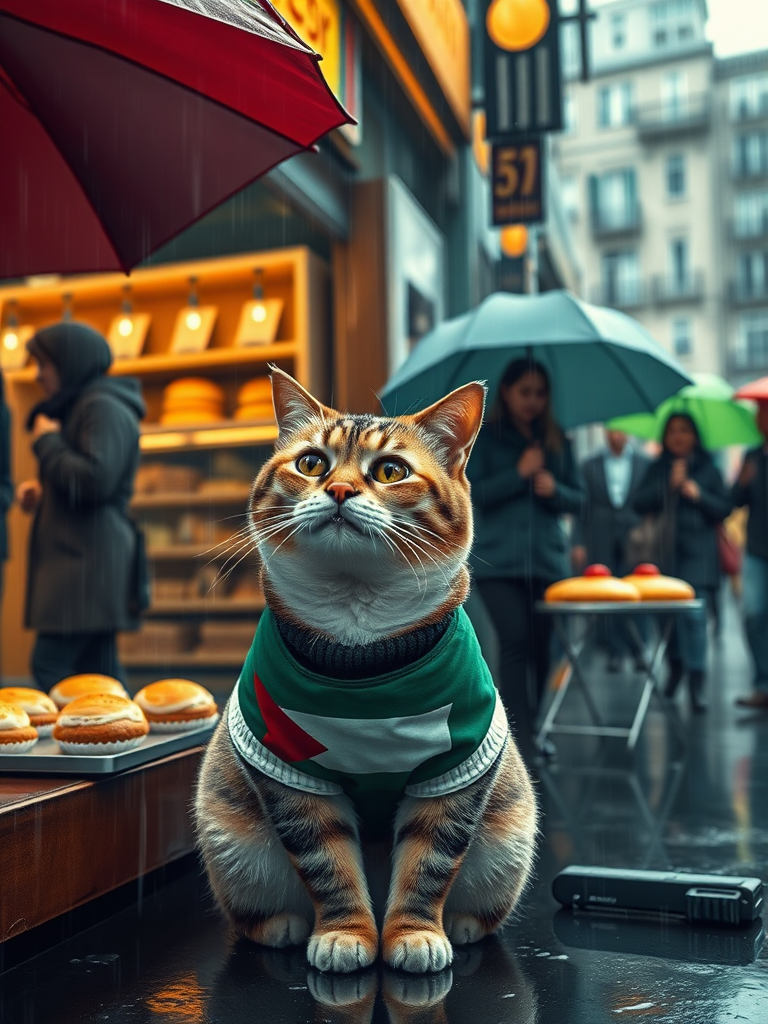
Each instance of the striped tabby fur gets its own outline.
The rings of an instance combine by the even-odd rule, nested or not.
[[[393,826],[387,905],[374,907],[355,812],[347,797],[318,796],[291,789],[265,776],[238,757],[228,733],[225,714],[206,752],[197,789],[195,812],[199,843],[216,899],[239,934],[274,948],[308,941],[308,960],[318,970],[349,972],[371,964],[380,951],[388,965],[413,972],[439,971],[452,961],[452,943],[473,943],[500,927],[514,910],[531,870],[537,824],[536,804],[529,776],[511,737],[490,771],[464,790],[434,799],[403,798]],[[470,585],[466,561],[472,538],[472,517],[465,466],[482,419],[484,388],[469,383],[422,413],[396,418],[345,415],[321,405],[284,372],[274,369],[272,381],[279,436],[275,453],[255,479],[250,504],[250,528],[261,559],[262,587],[274,612],[345,644],[370,643],[439,620],[465,600]],[[340,507],[327,489],[334,484],[354,488],[354,497],[344,501],[344,512],[358,529],[328,527]],[[327,460],[328,472],[318,477],[300,474],[296,462],[307,454]],[[401,462],[411,469],[405,479],[389,481]]]

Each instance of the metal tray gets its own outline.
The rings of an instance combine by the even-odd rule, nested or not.
[[[132,750],[105,756],[71,755],[62,753],[58,743],[51,738],[40,739],[31,750],[24,754],[0,754],[0,774],[17,774],[43,773],[55,775],[96,776],[115,773],[141,765],[198,745],[207,743],[216,726],[208,727],[178,734],[150,733],[142,744]]]

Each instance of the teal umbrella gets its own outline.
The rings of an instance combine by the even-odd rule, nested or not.
[[[714,374],[693,374],[694,383],[683,388],[676,394],[661,403],[653,413],[619,417],[606,424],[611,428],[648,440],[661,441],[664,428],[669,417],[675,413],[685,413],[693,419],[699,432],[702,444],[708,451],[732,445],[752,445],[761,443],[762,437],[756,425],[754,413],[751,406],[733,399],[734,389],[724,380]]]
[[[560,425],[567,428],[628,413],[654,410],[664,399],[692,381],[690,377],[638,322],[619,312],[585,303],[566,291],[555,291],[535,296],[494,293],[469,313],[445,322],[424,337],[385,386],[380,396],[385,411],[392,416],[421,409],[466,382],[484,379],[489,387],[489,401],[493,401],[506,366],[516,358],[531,358],[544,366],[550,377],[554,413]]]

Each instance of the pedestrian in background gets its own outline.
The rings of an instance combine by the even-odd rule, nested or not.
[[[620,431],[605,429],[605,450],[589,458],[582,465],[582,474],[587,496],[581,514],[574,522],[572,563],[575,570],[580,573],[587,564],[599,563],[607,566],[615,576],[624,576],[635,567],[627,565],[626,552],[629,531],[641,521],[632,503],[649,464],[647,457],[632,447],[626,434]],[[624,652],[632,651],[635,646],[631,641],[624,620],[615,621],[607,619],[602,640],[608,651],[608,672],[619,672]]]
[[[11,458],[10,454],[11,440],[11,419],[9,410],[5,400],[3,375],[0,371],[0,601],[2,600],[3,588],[4,563],[8,557],[7,513],[14,499],[14,490],[11,475]],[[0,660],[0,671],[3,664]]]
[[[691,703],[694,711],[703,712],[707,706],[704,694],[707,657],[707,608],[712,608],[721,579],[717,527],[731,511],[731,502],[721,475],[708,452],[702,448],[697,428],[692,418],[685,414],[675,413],[667,421],[663,435],[663,449],[658,459],[650,465],[636,492],[634,503],[636,511],[642,514],[664,514],[668,535],[667,542],[663,545],[659,568],[662,573],[678,577],[688,582],[706,603],[703,610],[679,616],[668,650],[670,672],[665,689],[667,696],[673,697],[683,677],[687,675]]]
[[[530,758],[535,717],[545,689],[550,659],[550,618],[534,614],[534,607],[548,585],[568,575],[568,540],[563,514],[580,514],[584,496],[581,478],[569,442],[552,415],[550,385],[545,368],[529,359],[518,359],[507,367],[488,420],[479,433],[468,467],[475,518],[475,540],[470,560],[476,585],[496,632],[499,649],[499,687],[523,751]]]
[[[47,691],[62,678],[79,673],[101,673],[125,681],[116,648],[116,631],[137,628],[137,618],[130,607],[137,539],[128,511],[139,454],[139,421],[145,410],[137,379],[105,377],[113,356],[105,339],[93,329],[78,322],[62,322],[38,331],[27,345],[37,364],[37,379],[47,397],[31,410],[28,422],[39,467],[39,479],[23,482],[17,490],[22,510],[35,516],[31,530],[25,624],[38,632],[32,658],[32,672],[38,685]]]
[[[754,665],[754,688],[751,694],[737,699],[737,705],[768,710],[768,401],[760,401],[758,405],[757,424],[766,441],[763,445],[747,452],[731,494],[734,506],[748,508],[746,543],[742,567],[742,608],[745,630]]]

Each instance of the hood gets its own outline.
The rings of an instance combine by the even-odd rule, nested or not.
[[[63,321],[38,330],[30,340],[27,347],[33,356],[46,358],[55,365],[59,375],[62,390],[72,390],[80,388],[105,374],[112,362],[112,354],[106,339],[96,330],[84,323],[73,321]]]
[[[134,377],[114,377],[110,376],[100,378],[92,383],[87,390],[89,394],[96,393],[105,394],[121,402],[131,409],[140,420],[146,415],[146,407],[143,399],[140,381]]]

